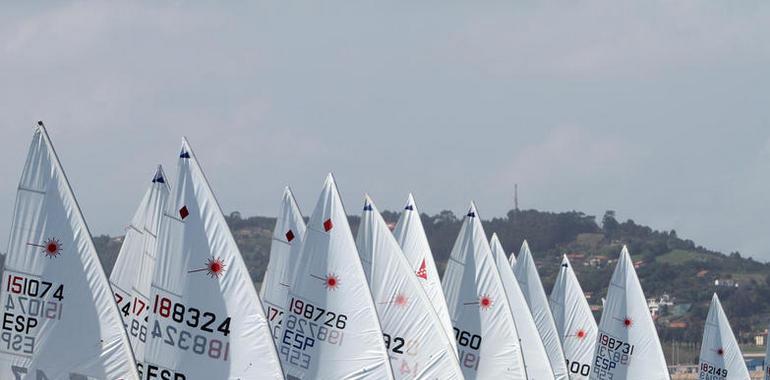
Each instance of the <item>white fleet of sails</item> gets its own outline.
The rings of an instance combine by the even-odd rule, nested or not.
[[[110,278],[104,274],[85,221],[43,124],[36,126],[18,189],[7,252],[2,269],[0,351],[0,379],[27,380],[161,379],[166,380],[227,379],[535,379],[670,379],[660,342],[630,255],[624,246],[618,259],[598,326],[567,255],[563,257],[550,297],[546,294],[526,240],[517,256],[507,256],[496,233],[488,240],[475,205],[470,204],[441,279],[414,198],[410,193],[396,225],[388,225],[367,195],[355,240],[333,176],[328,176],[307,224],[289,187],[285,188],[273,231],[269,263],[258,294],[213,192],[189,143],[183,139],[174,182],[158,166],[130,223]],[[749,379],[749,373],[726,316],[715,293],[706,320],[698,370],[701,379]],[[765,366],[765,380],[770,380],[770,371]]]

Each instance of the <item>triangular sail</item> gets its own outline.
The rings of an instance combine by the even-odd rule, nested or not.
[[[504,286],[508,301],[511,308],[521,344],[522,352],[526,368],[527,378],[531,380],[554,379],[554,375],[545,349],[533,318],[529,310],[525,299],[520,287],[506,258],[505,252],[496,233],[493,233],[490,243],[492,255]]]
[[[144,347],[147,336],[147,317],[149,313],[151,283],[155,267],[155,257],[160,219],[170,192],[166,177],[161,166],[158,167],[149,186],[126,230],[125,237],[110,277],[110,283],[136,358],[144,358]]]
[[[592,363],[592,356],[597,336],[597,325],[585,296],[569,261],[565,254],[549,299],[551,309],[564,352],[570,379],[586,379],[590,376]]]
[[[106,276],[101,265],[84,219],[48,136],[41,122],[35,131],[18,188],[0,294],[5,324],[0,342],[0,379],[138,379],[134,358]]]
[[[701,379],[723,379],[728,380],[749,379],[750,375],[744,361],[743,356],[718,297],[715,292],[712,300],[706,320],[700,353],[699,368],[699,375]]]
[[[568,378],[564,355],[559,337],[549,305],[548,300],[535,265],[528,243],[524,240],[513,269],[514,273],[523,293],[536,324],[550,361],[556,379],[562,380]]]
[[[420,216],[416,203],[411,193],[394,229],[393,233],[410,265],[427,295],[444,328],[445,332],[449,336],[456,351],[456,343],[454,339],[454,333],[439,275]]]
[[[442,325],[427,296],[383,218],[372,201],[368,196],[365,203],[356,241],[362,264],[374,299],[395,379],[463,379],[452,340],[446,335]]]
[[[162,218],[156,254],[156,269],[153,276],[150,311],[144,361],[141,371],[147,374],[164,374],[172,379],[283,379],[280,364],[266,319],[254,286],[222,212],[198,162],[188,143],[184,139],[178,163],[178,171],[174,194],[169,200]]]
[[[284,315],[278,342],[280,355],[284,361],[287,379],[393,379],[391,368],[374,302],[359,257],[343,205],[331,173],[327,178],[313,213],[308,222],[306,236],[301,252],[296,262],[296,268],[290,288],[288,310]]]
[[[592,370],[590,379],[643,380],[651,380],[670,379],[667,367],[656,329],[648,308],[645,297],[626,247],[624,246],[610,282],[605,305],[598,328],[598,335],[592,360]]]
[[[284,191],[281,204],[272,237],[269,261],[260,292],[260,297],[276,340],[285,310],[289,300],[288,292],[294,268],[305,237],[306,226],[304,220],[290,188],[286,187]]]
[[[454,329],[459,352],[459,361],[467,379],[526,379],[526,374],[519,339],[511,309],[508,303],[506,293],[474,204],[471,204],[451,253],[442,283]]]

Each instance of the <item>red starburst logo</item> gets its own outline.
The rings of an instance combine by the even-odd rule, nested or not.
[[[581,340],[583,340],[586,336],[587,335],[585,330],[581,329],[579,329],[576,334],[576,337]]]
[[[723,348],[721,347],[716,350],[716,351],[719,356],[724,356],[725,353]]]
[[[332,291],[337,289],[339,287],[340,281],[339,277],[333,273],[329,273],[325,279],[325,286],[327,289]]]
[[[188,271],[188,273],[202,272],[206,271],[208,276],[212,278],[220,278],[224,274],[226,265],[222,259],[217,257],[207,259],[205,267]]]
[[[625,317],[623,321],[623,324],[625,328],[631,328],[633,325],[633,320],[629,317]]]
[[[401,307],[405,307],[408,303],[408,297],[405,295],[400,293],[395,296],[395,298],[393,302],[396,306]]]
[[[492,307],[493,303],[492,299],[488,295],[484,295],[479,298],[479,305],[482,310],[487,310]]]
[[[62,251],[62,247],[60,241],[53,237],[46,240],[41,244],[27,243],[29,245],[37,247],[42,248],[42,252],[49,258],[54,258],[60,255]]]
[[[225,270],[225,265],[222,259],[217,257],[208,259],[206,266],[207,271],[207,275],[213,278],[218,278],[222,276]]]

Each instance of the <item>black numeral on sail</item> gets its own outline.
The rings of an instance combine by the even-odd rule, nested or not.
[[[385,343],[387,349],[389,349],[393,352],[399,354],[403,354],[404,352],[402,349],[405,343],[405,339],[401,337],[397,337],[391,338],[390,334],[383,334],[384,339]]]
[[[202,312],[198,309],[193,307],[187,307],[181,303],[176,303],[167,298],[156,295],[153,307],[153,313],[157,314],[164,318],[168,318],[177,323],[183,323],[190,327],[195,328],[199,327],[201,331],[212,333],[216,331],[220,332],[225,336],[229,336],[230,332],[230,323],[231,319],[229,316],[217,324],[217,314],[209,312]]]
[[[570,362],[569,360],[566,360],[567,366],[570,372],[584,376],[588,376],[590,373],[590,365],[588,364],[581,364],[580,362],[574,361]]]
[[[12,293],[17,294],[44,299],[54,285],[53,283],[29,278],[22,276],[8,274],[6,290]],[[64,297],[64,284],[58,284],[51,297],[59,301],[62,301]]]
[[[292,298],[290,302],[290,309],[294,314],[312,321],[317,321],[322,320],[324,325],[333,328],[344,330],[346,326],[347,316],[340,313],[335,313],[298,299]]]
[[[474,334],[472,334],[466,331],[462,331],[457,328],[453,328],[455,333],[455,337],[457,342],[460,346],[467,347],[476,350],[480,348],[482,340],[481,336]]]

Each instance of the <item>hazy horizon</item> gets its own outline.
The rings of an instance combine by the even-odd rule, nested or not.
[[[736,250],[762,261],[770,261],[770,237],[765,228],[770,201],[770,2],[712,3],[688,1],[621,3],[593,1],[566,4],[531,2],[380,4],[197,3],[193,2],[112,4],[85,2],[5,5],[0,13],[0,221],[0,251],[5,251],[17,184],[35,122],[44,120],[93,234],[121,234],[160,162],[173,182],[181,137],[187,135],[226,214],[237,209],[244,215],[275,216],[284,185],[291,185],[306,216],[311,214],[325,174],[334,171],[349,214],[356,216],[367,192],[382,210],[400,210],[409,192],[413,192],[422,211],[433,214],[446,208],[461,216],[472,199],[484,219],[501,216],[513,207],[513,184],[519,185],[519,208],[549,211],[583,211],[600,219],[606,209],[615,210],[619,221],[630,219],[658,230],[676,230],[679,236],[724,253]]]

